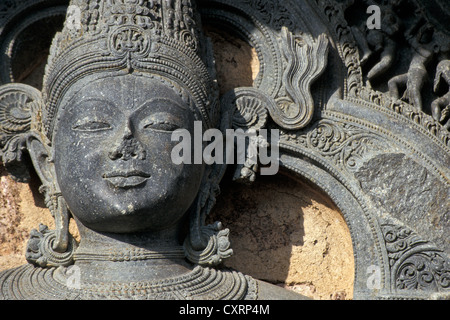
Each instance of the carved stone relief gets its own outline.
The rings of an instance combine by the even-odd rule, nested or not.
[[[449,69],[450,33],[447,24],[449,11],[446,1],[401,0],[392,2],[339,0],[277,1],[263,0],[201,0],[195,9],[175,1],[168,1],[163,15],[161,6],[150,1],[136,1],[135,11],[124,14],[120,5],[107,12],[109,19],[99,29],[98,18],[100,1],[76,2],[87,5],[82,27],[71,29],[76,37],[85,32],[95,36],[109,29],[108,39],[98,49],[121,61],[118,67],[130,72],[165,54],[173,55],[173,50],[178,50],[187,56],[188,66],[183,66],[173,59],[174,68],[186,84],[207,123],[221,122],[221,128],[230,127],[248,130],[280,129],[280,165],[294,176],[306,178],[325,192],[342,212],[351,233],[355,256],[354,299],[423,299],[446,298],[450,296],[449,223],[450,169]],[[208,43],[199,32],[194,17],[198,13],[204,23],[239,36],[256,50],[260,64],[260,71],[251,87],[236,88],[222,95],[219,105],[232,114],[228,120],[214,108],[215,88],[210,78],[213,65],[207,63],[195,76],[188,73],[196,69],[197,61],[192,52],[202,55],[208,51]],[[39,112],[34,112],[42,98],[40,92],[18,83],[0,87],[0,103],[2,162],[12,175],[27,181],[27,167],[23,165],[27,151],[26,139],[29,129],[36,129],[49,137],[53,130],[48,121],[41,121]],[[188,259],[200,265],[208,265],[208,269],[194,269],[181,286],[200,277],[217,277],[213,267],[231,254],[227,229],[222,230],[220,224],[204,226],[202,221],[215,203],[218,182],[223,177],[223,168],[213,167],[207,180],[203,198],[191,222],[190,246],[185,249]],[[0,8],[0,44],[8,58],[2,60],[0,74],[3,83],[15,82],[13,64],[17,39],[32,22],[60,15],[67,4],[63,1],[28,0],[23,2],[9,1]],[[30,260],[41,267],[53,267],[51,259],[41,259],[39,245],[33,245],[33,240],[46,239],[52,232],[43,227],[32,234]],[[371,4],[379,5],[382,13],[381,29],[367,29],[365,10]],[[247,182],[257,179],[258,167],[236,167],[235,179]],[[254,297],[254,281],[240,274],[220,275],[240,282],[250,298]],[[48,206],[58,207],[64,199],[57,191],[44,186]],[[71,48],[68,33],[59,38],[50,59]],[[186,298],[199,292],[168,290],[156,298]],[[123,284],[105,284],[107,293],[119,288],[131,296],[136,288],[123,288]],[[22,20],[24,25],[13,23],[25,14],[24,8],[34,8],[40,13]],[[64,231],[68,213],[56,212],[55,221]],[[44,96],[48,101],[48,117],[53,117],[57,98]],[[99,298],[95,286],[84,291],[82,297]],[[73,243],[56,232],[56,236],[66,250]],[[56,96],[63,93],[66,81],[52,87]],[[70,56],[56,67],[62,70],[77,56]],[[58,277],[51,271],[43,269],[41,277]],[[18,272],[25,279],[32,270],[27,267]],[[221,288],[228,293],[238,288]],[[215,249],[205,253],[204,246]]]

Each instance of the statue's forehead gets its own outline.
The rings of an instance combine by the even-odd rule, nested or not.
[[[178,105],[182,106],[182,100],[179,94],[175,91],[173,86],[163,82],[159,79],[142,76],[127,75],[121,76],[109,76],[98,79],[90,80],[85,81],[84,85],[75,92],[72,91],[72,98],[66,107],[73,108],[80,107],[80,104],[85,101],[104,101],[112,105],[125,109],[133,110],[140,107],[145,103],[156,100],[161,101],[169,101]]]

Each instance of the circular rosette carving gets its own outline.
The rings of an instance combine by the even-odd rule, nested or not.
[[[30,129],[32,117],[32,110],[40,99],[40,95],[39,91],[26,85],[16,84],[10,84],[0,87],[0,132],[4,134],[18,134],[28,132]]]
[[[56,241],[56,230],[49,230],[47,226],[41,224],[38,230],[33,229],[29,240],[27,244],[26,257],[27,261],[41,267],[51,267],[68,266],[73,263],[73,255],[77,245],[76,241],[71,236],[66,252],[59,252],[54,249]]]
[[[0,87],[0,153],[2,162],[11,175],[19,181],[27,181],[29,177],[27,168],[23,164],[23,152],[26,148],[26,140],[29,134],[33,121],[33,115],[37,114],[37,110],[41,101],[41,93],[36,89],[27,85],[19,84],[8,84]]]
[[[222,99],[222,104],[234,109],[232,120],[233,129],[243,129],[244,131],[253,130],[258,130],[264,128],[267,122],[268,114],[268,105],[275,106],[275,101],[258,90],[253,88],[240,88],[228,92]]]
[[[18,92],[12,92],[1,97],[0,104],[1,105],[0,110],[1,128],[3,132],[13,134],[19,132],[25,132],[30,129],[30,125],[31,119],[29,107],[27,103],[28,97]]]

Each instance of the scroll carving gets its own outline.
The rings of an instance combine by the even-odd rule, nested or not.
[[[383,224],[382,230],[389,259],[389,264],[393,278],[392,285],[394,290],[415,290],[445,292],[450,292],[450,262],[443,252],[420,237],[411,230],[406,227],[392,224]]]
[[[141,88],[159,88],[153,94],[170,95],[189,110],[209,128],[240,129],[246,132],[267,129],[281,130],[281,147],[287,168],[318,184],[342,210],[355,243],[354,247],[358,273],[355,282],[356,295],[395,298],[407,292],[412,297],[426,298],[435,292],[448,294],[450,286],[449,259],[444,250],[425,239],[428,232],[435,232],[440,242],[446,227],[411,228],[414,212],[426,212],[426,206],[408,212],[414,201],[396,201],[382,184],[387,181],[398,186],[407,181],[417,193],[427,188],[427,199],[437,199],[436,219],[445,217],[446,209],[439,206],[447,191],[450,138],[450,45],[447,25],[434,16],[430,5],[449,8],[443,0],[405,0],[387,1],[319,0],[306,1],[236,0],[71,0],[73,12],[69,9],[64,31],[57,35],[51,49],[42,92],[21,84],[9,84],[0,88],[0,143],[2,162],[10,173],[20,181],[27,181],[27,142],[34,138],[50,149],[55,133],[65,131],[54,123],[60,119],[60,106],[71,101],[65,95],[72,85],[81,86],[79,81],[96,73],[110,72],[108,76],[85,81],[101,86],[127,75],[147,80],[136,92],[147,92]],[[8,287],[14,277],[47,298],[47,285],[56,285],[61,298],[193,298],[257,298],[259,293],[256,280],[236,272],[214,270],[233,253],[229,240],[230,231],[219,223],[205,225],[206,217],[215,205],[226,166],[210,165],[199,180],[200,188],[189,209],[187,234],[173,250],[154,251],[135,248],[98,253],[95,247],[83,247],[73,255],[76,245],[68,235],[68,222],[71,215],[59,184],[46,182],[40,189],[55,220],[57,230],[51,232],[45,225],[31,232],[27,255],[30,264],[14,271],[15,277],[0,273],[0,291],[11,297],[15,294]],[[84,288],[68,292],[57,283],[64,278],[61,272],[76,260],[118,262],[168,258],[164,254],[198,266],[177,284],[170,280],[144,281],[133,283],[86,283]],[[203,36],[197,15],[216,26],[239,36],[255,49],[260,61],[261,69],[252,86],[236,88],[219,98],[210,45]],[[8,53],[0,73],[2,82],[10,82],[15,79],[8,59],[13,59],[14,44],[21,31],[12,26],[14,15],[30,5],[46,9],[38,15],[24,18],[23,28],[28,28],[36,21],[66,12],[60,8],[46,8],[47,4],[67,4],[62,0],[12,0],[0,3],[0,47]],[[366,292],[363,268],[379,263],[387,288],[382,292]],[[365,16],[354,12],[375,3],[382,8],[381,29],[370,30],[365,27]],[[251,183],[259,173],[257,165],[247,163],[235,167],[234,179]],[[55,159],[43,148],[37,156],[46,166]],[[142,151],[136,141],[123,141],[124,149]],[[220,283],[226,287],[216,287],[214,294],[206,293],[211,283]],[[405,20],[404,7],[416,14]],[[134,77],[118,89],[138,83]],[[152,154],[149,150],[134,159],[140,160]],[[403,162],[423,169],[420,174]],[[387,218],[406,219],[396,224]],[[433,183],[432,174],[443,184]],[[95,97],[96,89],[86,93]]]
[[[350,124],[331,120],[321,120],[312,125],[312,129],[307,132],[289,132],[283,131],[281,135],[281,148],[293,148],[299,150],[312,152],[322,159],[327,159],[331,164],[348,172],[353,172],[367,159],[371,156],[388,148],[387,142],[382,137]]]

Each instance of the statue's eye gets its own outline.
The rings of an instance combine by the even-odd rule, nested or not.
[[[180,128],[179,127],[179,126],[173,123],[168,121],[156,120],[147,120],[143,126],[144,129],[149,129],[157,131],[170,132],[172,132]]]
[[[88,132],[95,132],[107,130],[111,129],[111,125],[106,122],[102,121],[86,121],[88,122],[77,123],[77,124],[73,126],[73,130],[77,131]]]

